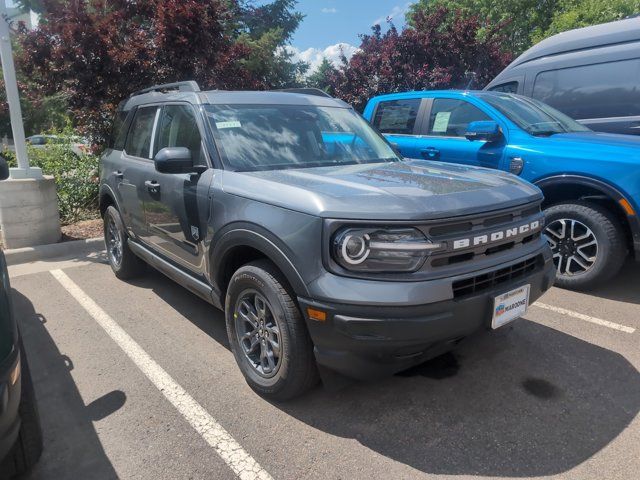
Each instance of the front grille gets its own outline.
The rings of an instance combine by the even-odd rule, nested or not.
[[[433,241],[445,245],[445,250],[433,253],[425,264],[425,268],[432,270],[481,260],[519,247],[529,242],[540,238],[542,231],[541,229],[528,236],[520,235],[487,244],[481,244],[457,250],[452,249],[451,245],[455,240],[483,235],[488,235],[497,230],[506,229],[530,221],[539,220],[543,225],[544,221],[539,204],[536,204],[495,213],[491,215],[449,222],[438,225],[430,225],[422,227],[422,231]]]
[[[542,265],[543,260],[540,255],[501,269],[477,276],[459,280],[453,283],[453,294],[455,299],[487,290],[504,283],[521,278],[535,271]]]

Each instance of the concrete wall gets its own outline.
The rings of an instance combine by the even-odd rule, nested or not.
[[[53,177],[46,176],[40,179],[11,179],[0,182],[0,233],[4,247],[10,249],[55,243],[59,241],[61,237],[60,224],[55,184]]]

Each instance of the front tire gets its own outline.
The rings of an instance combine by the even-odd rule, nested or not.
[[[611,278],[618,272],[624,263],[627,255],[627,249],[624,232],[619,222],[611,212],[597,204],[586,201],[577,200],[556,204],[546,210],[546,223],[545,232],[553,252],[557,273],[555,285],[562,288],[577,290],[590,289]]]
[[[283,401],[300,395],[314,386],[318,381],[318,373],[313,353],[313,346],[297,304],[287,289],[286,284],[280,272],[270,262],[262,260],[250,263],[242,267],[235,272],[228,287],[225,304],[226,325],[230,344],[237,363],[250,387],[260,395],[274,400]]]
[[[119,212],[114,206],[109,206],[105,212],[104,217],[104,237],[109,263],[116,277],[122,280],[130,279],[140,275],[145,270],[145,263],[131,251],[127,242],[128,236]]]

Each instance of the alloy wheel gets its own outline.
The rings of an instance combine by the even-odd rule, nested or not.
[[[107,226],[106,237],[106,241],[109,258],[113,265],[117,267],[121,265],[123,254],[123,237],[113,217],[109,216]]]
[[[261,377],[271,378],[277,374],[281,364],[281,335],[279,326],[265,297],[254,290],[248,290],[239,296],[234,313],[234,318],[238,342],[248,362]]]
[[[597,258],[599,245],[596,237],[592,230],[582,222],[574,219],[565,218],[552,221],[545,229],[548,241],[551,247],[558,275],[574,276],[586,273],[594,266]]]

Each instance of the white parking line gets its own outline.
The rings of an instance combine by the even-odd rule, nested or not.
[[[631,334],[635,332],[635,328],[619,324],[583,314],[559,307],[557,307],[538,302],[534,302],[533,306],[551,311],[585,321],[620,331]]]
[[[50,272],[71,295],[95,320],[143,373],[215,451],[241,480],[272,480],[270,474],[260,466],[224,428],[186,391],[138,344],[103,310],[74,282],[63,272],[63,271],[58,269]]]

